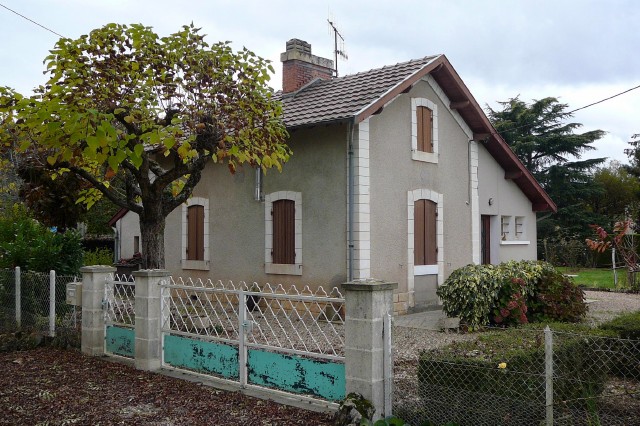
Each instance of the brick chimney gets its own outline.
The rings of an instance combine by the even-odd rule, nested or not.
[[[292,39],[286,42],[286,51],[281,54],[281,61],[283,64],[283,93],[295,92],[303,86],[317,78],[328,79],[332,79],[334,68],[334,61],[319,57],[311,54],[311,45],[303,40],[296,39]]]

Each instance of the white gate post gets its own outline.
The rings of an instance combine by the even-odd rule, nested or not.
[[[390,330],[385,330],[385,318],[393,312],[393,291],[399,284],[373,280],[356,280],[342,284],[345,295],[346,314],[345,323],[345,357],[346,393],[358,393],[371,402],[375,409],[374,420],[391,415],[391,393],[392,361],[389,355],[385,356],[385,342],[389,336]]]
[[[107,266],[87,266],[80,269],[83,277],[82,292],[82,322],[81,349],[84,354],[95,356],[104,356],[105,332],[103,301],[106,281],[116,270],[116,268]]]
[[[21,327],[21,269],[18,265],[15,268],[15,317],[17,329]]]
[[[170,274],[165,270],[139,270],[132,273],[135,280],[135,365],[136,369],[152,371],[160,369],[162,360],[162,346],[161,329],[162,325],[161,298],[161,285],[165,284]]]
[[[54,270],[50,270],[49,279],[49,336],[54,337],[55,335],[56,306],[56,273]]]

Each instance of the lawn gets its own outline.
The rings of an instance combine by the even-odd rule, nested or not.
[[[573,278],[576,284],[585,286],[591,288],[605,288],[609,289],[622,288],[626,285],[626,275],[625,270],[617,270],[618,282],[618,286],[614,286],[614,275],[612,269],[604,268],[581,268],[559,267],[557,269],[567,275],[575,275]]]

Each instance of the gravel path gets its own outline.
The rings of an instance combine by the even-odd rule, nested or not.
[[[614,292],[598,291],[585,291],[586,298],[589,303],[589,310],[587,316],[587,320],[593,324],[597,324],[609,320],[622,313],[640,310],[640,294],[634,294]]]

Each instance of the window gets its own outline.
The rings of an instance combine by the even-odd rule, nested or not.
[[[524,217],[518,216],[516,217],[515,218],[515,238],[519,240],[523,239],[524,235]]]
[[[274,201],[272,205],[273,229],[272,262],[278,264],[295,264],[295,201],[283,199]]]
[[[444,201],[443,195],[432,190],[423,188],[408,191],[408,224],[407,231],[408,255],[407,259],[408,287],[411,293],[415,276],[430,275],[437,275],[437,279],[440,284],[444,281],[444,209],[443,211]]]
[[[411,140],[412,160],[428,162],[434,163],[438,163],[438,140],[437,105],[431,101],[425,98],[412,98],[411,103],[412,117],[411,121],[412,125]]]
[[[436,203],[430,200],[421,199],[415,201],[414,206],[414,265],[437,265],[437,260],[436,222],[437,214],[437,207]]]
[[[302,275],[302,202],[301,193],[290,191],[280,191],[265,195],[265,272],[271,274]]]
[[[525,225],[525,216],[501,216],[501,226],[500,230],[501,234],[501,238],[500,245],[526,245],[531,243],[526,240]]]
[[[503,240],[507,240],[512,239],[510,235],[510,217],[508,216],[501,216],[501,239]]]
[[[191,197],[182,207],[182,227],[181,264],[183,269],[208,270],[210,265],[209,252],[209,204],[208,199],[200,197]]]
[[[417,119],[417,150],[422,152],[433,153],[432,124],[433,126],[433,111],[427,107],[421,106],[416,107]]]
[[[134,254],[140,252],[140,236],[134,236]]]
[[[197,260],[201,261],[204,260],[204,206],[200,205],[193,205],[188,207],[187,212],[187,239],[186,256],[187,260]]]

